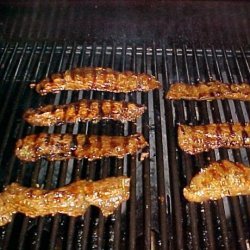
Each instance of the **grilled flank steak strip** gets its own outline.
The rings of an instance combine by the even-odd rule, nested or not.
[[[134,153],[149,145],[141,134],[136,134],[129,136],[108,136],[84,135],[80,134],[76,135],[68,134],[51,134],[41,133],[39,134],[35,134],[29,135],[17,141],[15,153],[20,160],[34,162],[41,158],[45,158],[50,161],[60,160],[64,160],[72,158],[82,159],[83,158],[87,158],[91,160],[99,159],[103,157],[110,157],[112,156],[122,158],[128,154],[136,154]]]
[[[195,100],[199,101],[204,100],[227,99],[241,100],[244,101],[250,101],[250,85],[246,83],[242,83],[238,84],[239,83],[228,84],[217,81],[211,82],[201,82],[197,84],[192,85],[185,83],[176,83],[171,85],[169,90],[166,95],[166,99],[179,100],[183,99],[186,100]]]
[[[46,78],[38,83],[29,85],[33,88],[35,88],[38,93],[42,95],[46,95],[48,93],[57,93],[63,90],[94,90],[111,92],[122,93],[126,93],[136,91],[148,91],[159,88],[160,84],[154,76],[143,73],[139,74],[136,74],[130,71],[121,72],[115,71],[109,68],[104,68],[98,67],[96,68],[86,67],[84,68],[77,68],[60,73],[52,74],[50,78]]]
[[[213,124],[194,126],[183,125],[179,125],[178,130],[178,142],[181,149],[186,152],[193,155],[199,153],[204,152],[222,147],[235,149],[243,147],[250,147],[250,123],[246,123],[245,125],[238,123],[233,124],[227,123],[223,123],[219,124]]]
[[[87,100],[85,99],[78,102],[68,104],[64,105],[49,105],[37,108],[38,109],[28,109],[24,114],[24,119],[32,125],[41,126],[49,126],[62,124],[67,123],[71,123],[92,121],[96,122],[102,119],[108,119],[117,120],[123,122],[129,121],[133,121],[133,122],[143,114],[146,108],[145,106],[127,102],[122,101],[100,100]]]
[[[11,221],[14,214],[18,212],[25,214],[27,216],[33,217],[49,215],[54,215],[58,213],[65,214],[72,216],[77,216],[84,215],[88,207],[92,205],[100,208],[104,216],[107,216],[113,213],[118,206],[129,198],[130,179],[124,176],[117,177],[111,177],[97,181],[92,181],[80,180],[59,188],[52,190],[44,190],[37,188],[30,188],[24,187],[17,183],[13,183],[5,188],[3,192],[0,195],[0,227]]]
[[[243,165],[239,163],[235,163],[225,160],[219,162],[215,162],[211,163],[208,167],[193,177],[189,185],[183,191],[184,196],[188,201],[195,202],[203,202],[209,200],[217,200],[222,198],[226,196],[250,195],[250,168]]]

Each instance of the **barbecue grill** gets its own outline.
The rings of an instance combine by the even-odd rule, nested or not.
[[[164,99],[164,94],[172,83],[184,81],[190,83],[215,79],[228,83],[239,82],[250,82],[250,47],[242,42],[232,46],[216,46],[200,43],[171,43],[163,41],[102,41],[91,41],[87,38],[83,41],[58,41],[36,39],[32,41],[16,41],[14,26],[8,38],[0,43],[0,98],[2,102],[0,113],[1,132],[0,137],[0,184],[1,190],[10,183],[17,182],[25,186],[40,187],[48,190],[65,185],[79,179],[97,180],[110,176],[126,175],[131,177],[130,199],[122,204],[113,215],[105,218],[97,208],[90,206],[85,215],[78,217],[71,217],[64,215],[46,216],[33,219],[17,213],[10,224],[0,228],[0,249],[177,249],[250,249],[250,200],[248,196],[240,196],[197,204],[187,202],[183,196],[182,191],[196,173],[210,162],[216,160],[228,159],[250,165],[250,149],[231,150],[221,149],[193,156],[188,155],[178,148],[176,129],[180,123],[193,125],[224,122],[249,122],[250,112],[249,102],[227,100],[219,101],[170,101]],[[91,162],[84,160],[73,160],[50,162],[43,160],[33,163],[22,163],[14,155],[15,141],[27,135],[38,132],[85,134],[126,135],[141,132],[149,143],[149,157],[142,161],[140,155],[128,156],[123,159],[107,158]],[[137,73],[143,72],[154,75],[162,84],[162,89],[147,93],[116,94],[96,91],[69,91],[41,96],[28,87],[31,82],[37,82],[52,73],[82,66],[109,67],[119,71],[131,70]],[[144,104],[148,109],[136,123],[123,123],[112,121],[102,121],[98,123],[83,123],[49,127],[36,127],[28,125],[22,118],[23,112],[28,108],[48,104],[64,104],[82,99],[81,98],[123,100]],[[10,23],[6,22],[7,28]]]

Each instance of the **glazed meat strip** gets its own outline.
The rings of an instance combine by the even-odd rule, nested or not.
[[[210,200],[217,200],[222,198],[226,196],[249,195],[250,193],[250,168],[243,165],[244,164],[229,162],[231,161],[223,160],[225,161],[211,163],[208,167],[193,177],[189,185],[183,191],[184,196],[188,201],[193,202],[202,202]]]
[[[41,126],[47,126],[58,125],[66,123],[71,123],[92,121],[96,122],[102,119],[108,119],[117,120],[123,122],[129,121],[133,121],[133,122],[143,114],[146,108],[145,106],[127,102],[120,101],[102,100],[85,100],[87,99],[77,102],[64,105],[49,105],[37,108],[38,109],[28,109],[24,114],[24,119],[32,125]]]
[[[116,208],[123,202],[129,199],[129,195],[130,179],[124,176],[112,177],[97,181],[92,181],[80,180],[66,186],[52,190],[44,190],[37,188],[27,188],[17,183],[13,183],[5,188],[3,192],[0,195],[0,227],[11,221],[14,214],[18,212],[25,214],[27,216],[33,217],[49,215],[54,215],[58,213],[65,214],[72,216],[77,216],[84,215],[88,207],[92,205],[100,208],[104,216],[107,216],[113,213]]]
[[[136,91],[148,91],[159,88],[160,84],[154,76],[143,73],[141,74],[136,74],[130,71],[122,72],[115,71],[109,68],[103,68],[99,67],[95,68],[87,67],[82,68],[77,68],[60,73],[52,74],[50,78],[46,78],[38,83],[29,85],[36,90],[39,94],[44,95],[48,93],[57,93],[63,90],[94,90],[111,92],[120,93],[126,93]]]
[[[108,136],[84,135],[80,134],[76,135],[68,134],[51,134],[41,133],[39,134],[35,134],[29,135],[17,141],[15,153],[18,158],[23,161],[34,162],[41,158],[44,158],[50,161],[60,160],[64,160],[72,158],[93,160],[112,156],[122,158],[127,154],[133,154],[149,145],[141,134],[136,134],[129,136]]]
[[[195,100],[199,101],[204,100],[227,99],[241,100],[244,101],[250,101],[250,85],[246,83],[242,83],[238,84],[239,83],[228,84],[217,81],[211,82],[201,82],[197,84],[192,85],[185,83],[176,83],[171,85],[169,90],[166,95],[166,99],[179,100],[183,99],[186,100]]]
[[[208,151],[214,149],[221,148],[221,147],[234,149],[242,147],[250,147],[250,123],[243,124],[237,123],[233,124],[227,123],[222,123],[220,124],[213,124],[194,126],[183,125],[179,125],[178,130],[178,142],[181,149],[187,153],[194,155],[195,154]]]

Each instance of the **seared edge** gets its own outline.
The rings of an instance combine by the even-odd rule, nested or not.
[[[189,185],[183,191],[184,196],[188,201],[195,202],[203,202],[209,200],[217,200],[222,198],[226,196],[249,195],[250,193],[250,168],[243,165],[239,163],[235,163],[225,160],[211,163],[208,167],[193,177]]]
[[[92,160],[99,159],[103,157],[110,157],[112,156],[122,158],[127,154],[133,154],[149,145],[141,134],[136,134],[128,136],[98,136],[94,135],[88,136],[80,134],[76,135],[68,134],[51,134],[41,133],[39,134],[35,134],[29,135],[17,141],[15,153],[18,158],[23,161],[29,161],[34,162],[41,158],[45,158],[50,161],[63,160],[74,158],[80,159],[85,158]]]
[[[32,125],[41,126],[47,126],[58,125],[66,123],[71,123],[92,121],[96,122],[102,119],[108,119],[117,120],[123,122],[130,121],[134,122],[143,114],[146,109],[145,105],[141,105],[128,102],[121,101],[103,100],[91,100],[83,99],[81,101],[64,105],[48,105],[34,109],[29,109],[24,113],[23,117],[26,121]]]
[[[139,74],[136,74],[130,71],[122,72],[115,71],[109,68],[104,68],[98,67],[96,68],[87,67],[83,68],[77,68],[60,73],[52,74],[50,78],[46,78],[38,83],[36,84],[30,84],[31,88],[35,88],[38,93],[42,95],[46,95],[48,93],[57,93],[63,90],[92,90],[105,91],[119,93],[126,93],[136,91],[148,91],[159,88],[160,84],[154,76],[143,73]]]
[[[232,124],[230,123],[223,123],[219,124],[212,124],[195,126],[183,125],[183,124],[178,126],[178,143],[180,148],[187,153],[191,154],[195,154],[208,151],[214,149],[222,147],[227,148],[231,148],[250,147],[250,123],[243,124],[237,123]]]
[[[168,99],[177,100],[185,99],[186,100],[203,100],[226,99],[230,99],[246,101],[250,101],[250,85],[246,83],[238,83],[228,84],[217,81],[211,82],[201,82],[197,84],[193,85],[185,83],[176,83],[171,85],[169,91],[167,92],[165,97]]]
[[[100,208],[104,216],[107,216],[113,213],[116,208],[123,202],[129,199],[129,195],[130,179],[124,176],[117,177],[111,177],[97,181],[91,181],[81,180],[60,188],[53,190],[44,190],[37,188],[30,188],[24,187],[17,183],[13,183],[5,188],[5,189],[0,195],[0,227],[11,221],[13,214],[20,212],[31,217],[43,216],[51,214],[54,215],[58,213],[66,214],[70,216],[79,216],[84,214],[89,206],[93,205]]]

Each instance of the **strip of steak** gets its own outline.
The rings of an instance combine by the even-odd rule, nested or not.
[[[64,105],[49,105],[37,108],[38,109],[29,109],[25,112],[23,116],[26,121],[32,125],[41,126],[47,126],[58,125],[66,123],[71,123],[92,121],[96,122],[102,119],[108,119],[117,120],[123,122],[129,121],[133,121],[133,122],[143,114],[146,108],[144,105],[142,105],[126,102],[120,101],[102,100],[87,100],[85,99],[78,102],[68,104]]]
[[[211,82],[201,82],[197,84],[192,85],[185,83],[176,83],[171,85],[169,90],[166,95],[166,99],[179,100],[183,99],[186,100],[195,100],[199,101],[204,100],[227,99],[241,100],[244,101],[250,101],[250,85],[246,83],[242,83],[238,84],[239,83],[228,84],[217,81]]]
[[[84,135],[80,134],[76,135],[68,134],[51,134],[41,133],[39,134],[35,134],[29,135],[17,141],[15,153],[20,160],[34,162],[41,158],[45,158],[50,161],[63,160],[74,158],[80,159],[87,158],[91,160],[99,159],[103,157],[110,157],[112,156],[122,158],[127,154],[136,154],[134,153],[149,145],[141,134],[136,134],[129,136],[108,136]]]
[[[250,195],[250,168],[243,165],[239,163],[235,163],[225,160],[219,162],[215,162],[211,163],[208,167],[193,177],[189,185],[183,191],[184,196],[188,201],[195,202],[203,202],[209,200],[217,200],[222,198],[226,196]]]
[[[204,152],[222,147],[235,149],[243,147],[250,147],[250,123],[243,124],[237,123],[233,124],[227,123],[222,123],[220,124],[213,124],[194,126],[183,125],[179,125],[178,130],[178,142],[181,149],[186,152],[193,155],[199,153]]]
[[[82,68],[77,68],[60,73],[52,74],[50,78],[46,78],[38,83],[29,85],[33,88],[35,88],[38,93],[42,95],[46,95],[48,93],[57,93],[63,90],[94,90],[111,92],[122,93],[126,93],[136,91],[148,91],[159,88],[160,84],[154,76],[143,73],[141,74],[136,74],[130,71],[122,72],[115,71],[109,68],[103,68],[99,67],[95,68],[87,67]]]
[[[124,176],[117,177],[111,177],[97,181],[92,181],[80,180],[59,188],[52,190],[44,190],[37,188],[27,188],[17,183],[13,183],[5,188],[3,192],[0,195],[0,227],[11,221],[14,214],[20,212],[28,216],[33,217],[49,215],[54,215],[58,213],[66,214],[70,216],[79,216],[84,214],[89,206],[93,205],[100,208],[104,216],[107,216],[113,213],[116,208],[123,202],[129,199],[129,195],[130,179]]]

